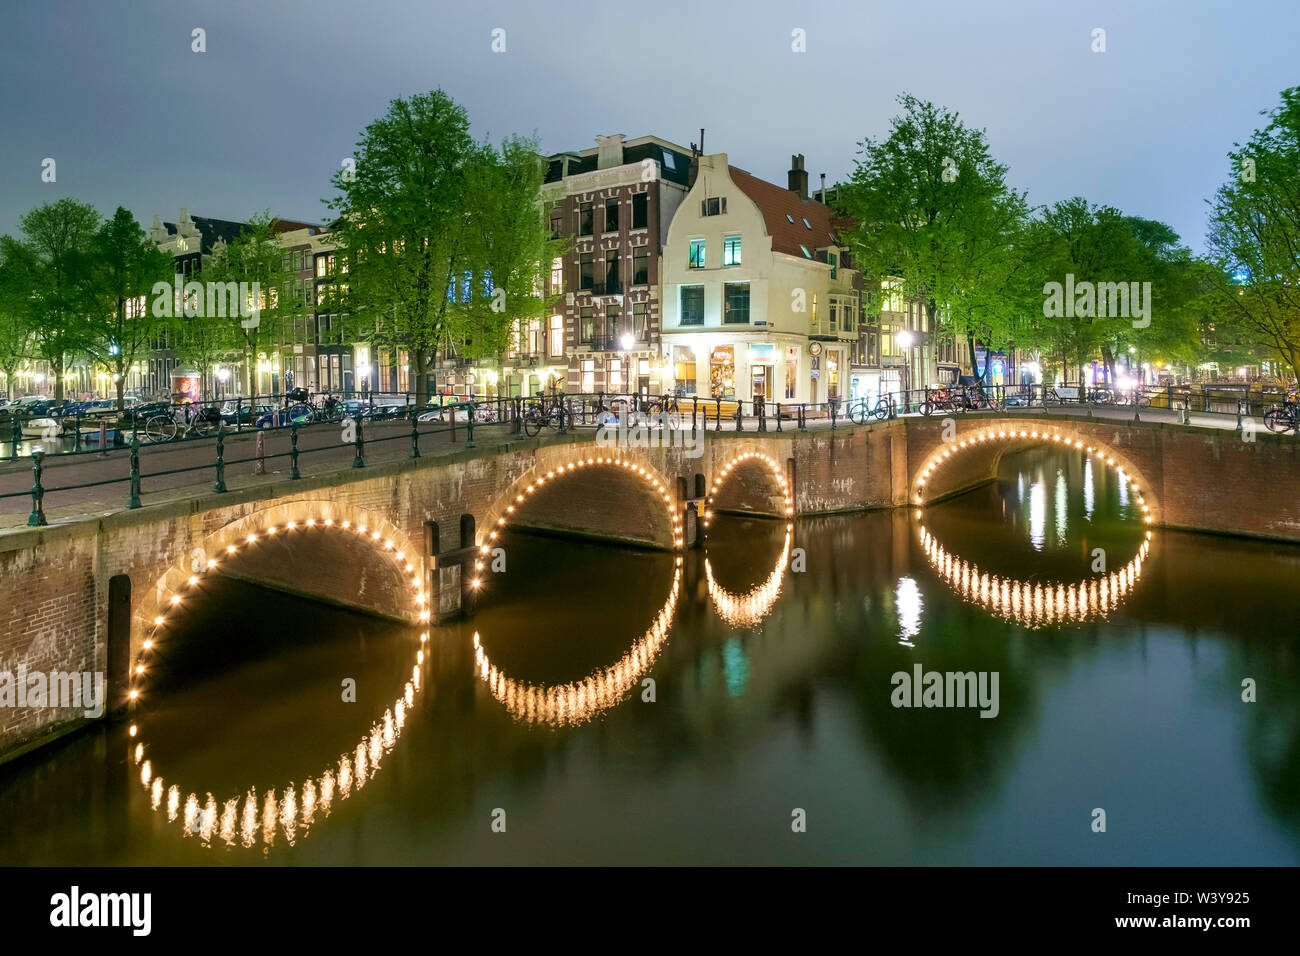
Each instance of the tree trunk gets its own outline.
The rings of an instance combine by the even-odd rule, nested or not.
[[[980,377],[977,366],[976,349],[976,340],[972,332],[968,330],[966,334],[970,361],[971,376]],[[986,348],[986,365],[988,352]]]
[[[426,380],[427,358],[423,350],[413,350],[410,354],[414,359],[414,366],[415,380],[414,384],[415,402],[417,408],[422,408],[428,403],[427,384]]]

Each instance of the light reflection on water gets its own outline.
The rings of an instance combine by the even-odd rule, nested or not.
[[[800,519],[790,535],[782,522],[718,517],[707,554],[661,555],[520,535],[507,537],[511,575],[495,582],[472,621],[432,630],[416,696],[391,699],[411,675],[407,636],[353,623],[336,610],[295,604],[274,623],[261,622],[289,599],[274,595],[237,622],[223,623],[247,590],[192,618],[222,649],[241,643],[269,649],[210,672],[201,654],[189,680],[150,704],[136,741],[120,725],[77,737],[0,771],[0,816],[25,823],[0,837],[0,863],[148,863],[878,863],[1291,863],[1300,861],[1300,686],[1290,597],[1300,585],[1300,550],[1144,529],[1111,472],[1048,450],[1005,458],[1000,482],[928,509],[920,519],[901,512]],[[953,710],[895,710],[889,675],[919,663],[931,671],[998,671],[1002,698],[997,720]],[[1141,838],[1095,839],[1085,809],[1099,805],[1121,815]],[[1240,704],[1243,674],[1269,686],[1268,708]],[[788,808],[805,807],[817,825],[789,841]],[[360,704],[338,704],[340,677],[356,677]],[[508,841],[488,827],[494,807],[510,808]],[[806,570],[790,570],[795,548],[806,555]],[[302,633],[286,648],[285,627]]]

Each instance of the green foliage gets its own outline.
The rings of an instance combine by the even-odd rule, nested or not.
[[[407,352],[418,401],[424,400],[428,372],[441,354],[480,355],[499,351],[513,323],[521,316],[538,314],[547,262],[545,219],[536,195],[542,179],[528,140],[507,140],[500,151],[471,139],[466,112],[440,90],[392,101],[386,114],[368,125],[356,147],[355,168],[340,170],[332,179],[338,195],[327,203],[339,215],[332,235],[347,270],[329,285],[329,307],[347,315],[351,332],[379,348]]]
[[[1222,278],[1213,285],[1212,294],[1225,322],[1242,330],[1252,343],[1266,349],[1289,378],[1300,368],[1300,86],[1283,90],[1281,106],[1265,114],[1270,120],[1264,128],[1255,131],[1245,146],[1236,143],[1228,155],[1231,161],[1230,179],[1216,192],[1210,216],[1208,242]],[[1227,278],[1235,275],[1242,277],[1237,282]]]
[[[904,93],[898,100],[904,111],[892,121],[890,134],[883,140],[867,139],[860,144],[860,156],[845,192],[845,207],[856,223],[847,239],[864,278],[869,299],[878,309],[880,282],[897,276],[904,297],[923,301],[926,306],[932,340],[941,334],[971,335],[996,348],[1007,344],[1015,327],[1017,302],[1005,292],[1016,274],[1015,240],[1025,213],[1024,195],[1006,186],[1006,167],[992,158],[984,132],[967,128],[956,114]]]
[[[128,210],[118,207],[112,219],[106,221],[93,238],[85,268],[80,271],[84,304],[83,329],[79,337],[92,361],[113,376],[118,409],[122,408],[126,377],[133,364],[148,352],[164,321],[153,314],[150,298],[155,283],[169,281],[173,274],[173,260],[152,242]]]

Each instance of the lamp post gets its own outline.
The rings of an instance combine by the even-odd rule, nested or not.
[[[633,393],[631,380],[630,359],[630,352],[635,342],[634,336],[629,332],[624,332],[620,339],[620,343],[624,354],[624,375],[629,399],[631,399]]]
[[[903,368],[904,372],[903,386],[904,396],[904,410],[910,412],[911,408],[910,391],[910,379],[911,361],[910,350],[913,343],[913,337],[911,332],[905,329],[897,333],[896,340],[899,348],[903,350],[904,364]]]

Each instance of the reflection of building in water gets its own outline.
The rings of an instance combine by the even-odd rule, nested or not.
[[[979,606],[1000,617],[1028,628],[1083,622],[1099,616],[1103,617],[1119,606],[1140,577],[1142,564],[1149,552],[1151,535],[1149,531],[1133,559],[1121,569],[1093,579],[1085,579],[1075,583],[1030,582],[983,572],[975,565],[947,552],[925,528],[920,526],[921,541],[927,558],[943,580],[965,601]]]
[[[733,627],[753,627],[760,623],[770,612],[780,592],[781,584],[789,558],[792,533],[787,530],[781,552],[775,565],[765,581],[740,596],[724,589],[716,580],[709,558],[705,557],[705,569],[708,592],[719,615],[725,622]]]
[[[682,574],[682,559],[678,556],[671,590],[665,603],[643,636],[614,664],[580,681],[557,685],[533,685],[508,676],[489,660],[476,632],[474,636],[475,661],[480,678],[485,681],[491,694],[517,720],[528,723],[541,723],[554,726],[579,725],[621,702],[629,690],[635,687],[653,662],[667,639],[679,594]]]
[[[315,820],[329,816],[334,802],[345,800],[373,778],[400,735],[421,684],[420,666],[425,656],[421,650],[402,693],[351,751],[343,753],[332,767],[296,786],[292,782],[278,791],[272,788],[259,797],[256,787],[222,801],[220,807],[210,791],[202,799],[192,791],[181,801],[182,788],[176,784],[166,785],[162,776],[155,776],[152,761],[144,758],[146,744],[136,743],[132,755],[134,763],[140,766],[140,781],[150,795],[151,809],[165,813],[168,823],[181,819],[183,836],[198,836],[205,847],[212,845],[214,834],[228,846],[252,847],[260,834],[263,845],[272,846],[279,831],[290,846],[308,833]],[[131,735],[136,736],[139,728],[131,726]]]

